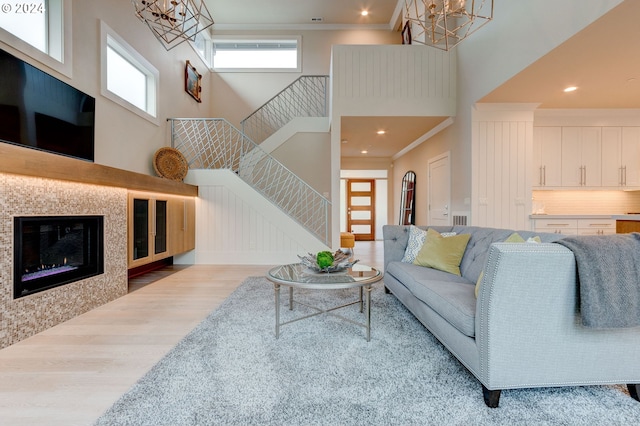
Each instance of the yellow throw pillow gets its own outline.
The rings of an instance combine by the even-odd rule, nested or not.
[[[470,234],[464,234],[447,237],[446,238],[436,231],[430,228],[427,232],[427,237],[424,244],[413,263],[422,266],[429,267],[461,276],[459,266],[470,238]]]
[[[524,243],[525,241],[517,232],[513,232],[505,241],[504,239],[504,242],[511,243]]]
[[[541,243],[541,240],[539,236],[531,237],[525,241],[517,232],[513,232],[504,242],[511,243]],[[483,279],[484,271],[483,269],[480,274],[476,283],[475,290],[475,295],[477,299],[478,295],[482,279]]]

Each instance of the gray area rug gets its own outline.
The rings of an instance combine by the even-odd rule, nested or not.
[[[372,296],[372,341],[366,342],[364,329],[326,314],[283,326],[278,341],[274,336],[274,288],[265,278],[249,278],[227,299],[97,420],[96,425],[471,425],[610,425],[639,424],[640,404],[629,397],[624,386],[600,386],[503,391],[499,409],[485,407],[479,382],[391,295],[384,294],[381,283],[377,284]],[[327,308],[356,297],[356,290],[324,291],[299,290],[295,297]],[[282,320],[312,312],[297,304],[292,312],[288,310],[286,292],[282,292]],[[358,320],[364,320],[355,305],[342,310],[342,315]]]

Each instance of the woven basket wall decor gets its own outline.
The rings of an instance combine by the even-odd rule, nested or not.
[[[158,149],[154,155],[153,164],[156,174],[161,177],[177,181],[181,181],[186,177],[188,170],[188,163],[187,161],[180,151],[169,147],[165,147]]]

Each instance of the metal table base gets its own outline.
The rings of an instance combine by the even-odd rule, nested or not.
[[[324,309],[304,303],[293,298],[293,286],[289,286],[289,310],[293,310],[294,303],[300,304],[316,311],[317,312],[284,322],[280,322],[280,289],[284,284],[274,283],[275,301],[275,338],[279,339],[280,327],[285,325],[322,314],[328,314],[348,322],[365,328],[366,332],[366,341],[370,341],[371,320],[370,319],[372,285],[369,284],[359,287],[359,299],[355,301],[326,309]],[[365,323],[358,322],[332,312],[355,304],[359,304],[360,312],[365,314]],[[366,291],[366,300],[363,300],[363,295]]]

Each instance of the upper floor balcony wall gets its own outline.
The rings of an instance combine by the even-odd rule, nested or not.
[[[456,52],[448,52],[423,46],[411,45],[335,45],[332,50],[331,71],[332,117],[349,116],[438,116],[447,117],[454,116],[456,111]]]

